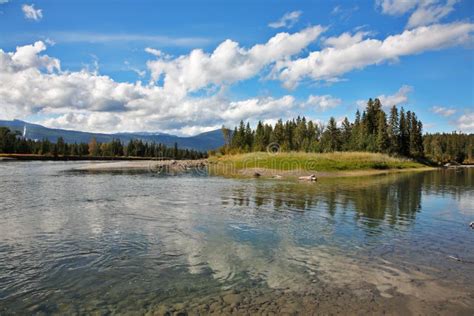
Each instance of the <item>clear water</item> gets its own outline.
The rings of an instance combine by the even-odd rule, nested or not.
[[[0,314],[24,313],[49,314],[150,312],[160,305],[172,310],[200,308],[213,302],[221,302],[214,312],[239,311],[235,305],[227,310],[221,296],[230,291],[242,294],[255,311],[261,306],[252,302],[263,295],[276,302],[266,304],[277,313],[286,300],[275,298],[283,293],[293,302],[298,302],[295,297],[316,297],[318,307],[337,306],[342,312],[374,305],[374,312],[380,306],[409,303],[410,311],[474,312],[474,232],[468,225],[474,218],[474,169],[451,170],[346,179],[326,179],[313,184],[274,180],[236,180],[191,173],[177,176],[158,175],[151,173],[80,173],[67,171],[84,163],[38,162],[5,162],[0,165]],[[350,309],[344,310],[346,297],[355,300]]]

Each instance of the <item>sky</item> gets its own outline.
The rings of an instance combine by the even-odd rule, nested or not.
[[[474,0],[391,0],[247,1],[150,1],[0,0],[0,119],[19,119],[51,127],[96,132],[164,132],[179,135],[193,135],[225,126],[233,128],[241,119],[255,125],[258,120],[273,123],[280,118],[289,119],[299,115],[323,123],[333,116],[340,122],[346,116],[352,120],[357,109],[363,110],[368,99],[378,97],[386,110],[394,105],[414,111],[423,122],[425,132],[474,132]]]

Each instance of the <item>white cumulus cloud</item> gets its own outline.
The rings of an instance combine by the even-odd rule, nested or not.
[[[274,28],[290,28],[294,26],[294,24],[296,24],[300,17],[302,13],[302,11],[293,11],[291,12],[285,13],[279,20],[268,24],[269,27]]]
[[[326,30],[321,26],[313,26],[294,33],[278,33],[265,42],[246,48],[231,40],[224,41],[211,52],[195,49],[186,54],[174,57],[150,47],[145,50],[154,56],[147,63],[147,71],[143,72],[139,65],[125,64],[140,76],[151,74],[148,82],[120,82],[99,73],[99,69],[72,71],[62,69],[60,60],[45,54],[47,46],[42,40],[30,45],[21,46],[10,52],[0,51],[0,117],[8,119],[32,116],[42,117],[36,122],[55,127],[107,132],[150,130],[181,134],[193,133],[212,129],[222,125],[233,126],[241,120],[256,121],[260,119],[270,121],[282,118],[290,118],[300,114],[302,109],[311,108],[322,111],[338,106],[343,101],[330,95],[310,95],[307,100],[298,100],[290,94],[279,97],[257,96],[239,100],[230,100],[226,95],[226,88],[237,82],[260,76],[265,79],[277,79],[290,88],[295,86],[303,79],[337,82],[342,75],[350,71],[405,56],[465,43],[470,40],[474,25],[469,23],[454,23],[417,28],[381,40],[368,38],[368,33],[344,34],[326,39],[323,50],[310,52],[307,56],[301,54]],[[384,104],[405,103],[411,87],[404,86],[392,96],[379,96]]]
[[[146,63],[154,81],[164,76],[164,90],[184,95],[184,94],[204,88],[210,85],[223,85],[230,84],[256,76],[266,66],[279,61],[287,59],[298,53],[316,39],[325,29],[320,26],[313,26],[293,34],[285,33],[278,33],[264,44],[258,44],[248,49],[240,47],[239,43],[229,40],[225,40],[211,53],[207,53],[200,49],[193,50],[188,54],[172,59],[168,57],[164,58],[157,55],[157,59]],[[157,52],[153,51],[156,57]],[[147,52],[152,52],[149,48]]]
[[[402,106],[407,104],[409,99],[409,93],[413,92],[413,87],[406,85],[402,85],[398,91],[391,95],[387,95],[383,94],[377,96],[381,103],[384,108],[389,108],[393,106]],[[356,103],[358,107],[364,109],[367,104],[367,100],[357,100]]]
[[[377,97],[381,102],[383,106],[388,108],[389,107],[400,105],[406,105],[408,102],[408,94],[412,92],[413,91],[413,87],[407,85],[403,85],[395,94],[391,95],[386,95],[382,94]]]
[[[457,121],[456,120],[456,125],[459,130],[466,133],[474,133],[474,112],[470,112],[472,113],[467,113],[459,117]]]
[[[304,104],[305,106],[313,108],[320,111],[323,111],[336,107],[342,103],[342,100],[338,98],[333,97],[330,95],[310,95],[307,100]]]
[[[412,28],[424,25],[429,25],[438,22],[454,10],[454,5],[460,0],[377,0],[376,3],[381,9],[383,13],[390,15],[402,15],[411,12],[407,25],[407,28]]]
[[[29,19],[37,21],[41,20],[43,18],[43,14],[41,9],[35,9],[34,4],[28,5],[29,4],[25,4],[23,5],[22,6],[22,10],[24,14],[26,19]]]
[[[341,49],[349,47],[360,42],[364,39],[364,37],[370,34],[369,32],[365,32],[359,31],[360,32],[356,32],[353,36],[351,33],[346,32],[341,34],[341,35],[334,37],[330,37],[324,40],[324,45],[328,47],[331,47]]]
[[[290,94],[280,98],[264,97],[256,97],[246,100],[231,101],[218,93],[208,97],[194,97],[172,93],[158,85],[145,85],[140,82],[132,83],[118,82],[95,71],[84,70],[75,72],[61,71],[60,60],[41,54],[47,47],[42,41],[35,44],[19,47],[13,52],[0,51],[0,117],[5,119],[22,118],[30,115],[39,114],[48,117],[40,122],[52,127],[108,132],[152,130],[182,134],[212,129],[222,125],[233,126],[241,120],[256,120],[262,118],[273,119],[286,116],[291,117],[298,108],[298,103]]]
[[[412,30],[405,30],[403,33],[389,36],[383,40],[373,39],[360,40],[361,36],[347,40],[339,40],[333,39],[331,43],[344,43],[344,45],[339,44],[334,47],[327,47],[319,51],[312,51],[308,56],[292,60],[283,60],[276,63],[272,76],[282,81],[284,86],[288,88],[295,88],[300,81],[306,78],[314,80],[332,80],[350,71],[357,69],[362,69],[370,65],[380,64],[387,61],[397,61],[400,57],[462,44],[468,42],[472,39],[471,34],[474,30],[474,24],[468,23],[452,23],[450,24],[440,24],[417,28]]]

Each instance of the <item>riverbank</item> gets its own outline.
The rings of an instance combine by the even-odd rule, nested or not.
[[[433,168],[409,159],[391,157],[387,155],[372,153],[326,153],[322,154],[308,153],[280,153],[276,154],[262,153],[247,153],[249,154],[232,155],[196,160],[137,160],[106,162],[106,161],[89,163],[74,169],[76,171],[110,172],[115,171],[143,171],[180,173],[192,169],[206,170],[211,175],[248,178],[254,177],[292,179],[313,174],[318,178],[352,177],[376,175],[399,172],[432,170]]]
[[[88,161],[83,165],[72,170],[77,171],[106,172],[120,171],[124,172],[129,171],[144,172],[142,171],[180,173],[192,169],[204,170],[211,175],[248,178],[253,177],[295,179],[313,174],[318,178],[329,178],[367,176],[412,171],[426,171],[434,168],[406,158],[397,158],[382,154],[375,153],[355,152],[319,153],[281,153],[275,154],[260,152],[234,155],[214,156],[208,159],[190,160],[152,160],[148,158],[132,157],[106,157],[74,156],[58,157],[35,155],[0,154],[0,160],[9,161],[19,160],[24,161]]]
[[[375,175],[396,172],[433,170],[433,168],[410,159],[390,157],[386,154],[358,152],[314,153],[281,153],[273,154],[260,152],[258,153],[251,153],[234,155],[216,156],[209,158],[210,173],[220,175],[238,177],[250,177],[254,176],[274,178],[295,178],[315,174],[318,178],[329,177],[343,177]]]
[[[176,173],[183,172],[190,169],[204,169],[207,165],[207,159],[200,159],[198,160],[149,160],[129,161],[107,162],[90,163],[73,169],[73,171],[109,172],[116,171],[139,171],[162,172],[174,172]]]

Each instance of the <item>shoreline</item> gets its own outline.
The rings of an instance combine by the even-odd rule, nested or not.
[[[395,157],[380,153],[354,152],[313,153],[297,152],[285,152],[274,154],[262,152],[255,152],[232,155],[214,156],[209,158],[210,166],[210,173],[227,177],[238,177],[247,178],[251,177],[281,179],[292,179],[313,181],[317,178],[331,178],[367,176],[405,172],[416,172],[434,170],[438,168],[409,158],[401,157]]]
[[[170,173],[177,174],[186,172],[192,170],[204,171],[212,176],[221,176],[229,178],[252,178],[286,180],[298,180],[299,177],[305,177],[314,174],[317,179],[332,178],[361,177],[413,172],[420,172],[438,170],[449,170],[459,168],[469,168],[474,167],[474,165],[462,165],[446,167],[434,167],[428,166],[405,168],[370,169],[324,170],[306,170],[302,169],[282,170],[262,167],[236,168],[231,164],[221,161],[214,161],[211,159],[183,160],[157,160],[147,158],[121,157],[53,157],[33,155],[20,155],[0,154],[0,162],[25,161],[82,161],[85,163],[69,170],[75,172],[139,172]]]
[[[111,161],[95,162],[72,169],[71,171],[111,172],[116,171],[138,171],[161,172],[184,172],[190,169],[200,169],[205,168],[208,164],[207,159],[187,160],[148,160],[122,161],[115,162]]]
[[[382,169],[384,170],[374,169],[346,170],[342,171],[313,171],[299,170],[283,171],[261,168],[255,168],[241,169],[235,174],[223,175],[226,176],[232,177],[253,178],[258,177],[264,179],[283,179],[298,180],[299,177],[306,177],[312,174],[316,175],[316,179],[325,178],[337,178],[354,177],[373,176],[391,174],[411,172],[420,172],[437,170],[441,168],[427,167],[396,169]]]
[[[154,160],[124,161],[110,162],[112,161],[95,162],[83,165],[73,169],[70,171],[97,172],[109,172],[120,171],[125,172],[129,171],[133,172],[146,171],[157,173],[164,172],[180,173],[192,170],[206,170],[210,176],[222,176],[230,178],[252,178],[271,179],[296,180],[301,176],[307,176],[311,174],[315,174],[317,178],[334,178],[351,177],[372,176],[397,173],[430,171],[439,169],[440,168],[429,167],[398,169],[387,169],[381,170],[373,169],[355,170],[333,171],[318,171],[296,170],[279,170],[263,168],[250,168],[242,169],[229,173],[223,172],[219,169],[222,165],[210,163],[205,159],[199,160],[170,160],[158,161]]]

